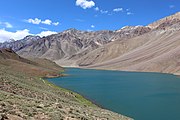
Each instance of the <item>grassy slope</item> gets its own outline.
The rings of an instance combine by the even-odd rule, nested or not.
[[[112,112],[99,108],[83,98],[83,97],[77,94],[72,92],[56,86],[41,78],[42,77],[54,76],[58,76],[60,71],[63,71],[63,69],[55,64],[47,60],[40,60],[42,59],[35,60],[35,59],[31,61],[17,57],[17,55],[10,56],[9,58],[2,56],[2,52],[0,55],[0,115],[0,119],[4,118],[16,120],[27,119],[47,120],[51,119],[55,120],[66,119],[82,119],[80,120],[95,119],[126,120],[128,118]],[[5,55],[10,54],[6,51],[4,51]]]

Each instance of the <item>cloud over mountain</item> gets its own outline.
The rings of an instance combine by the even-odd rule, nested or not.
[[[20,30],[18,30],[15,32],[6,31],[5,29],[0,29],[0,34],[1,32],[0,37],[0,42],[4,42],[10,39],[13,39],[18,40],[23,38],[28,35],[32,35],[30,34],[28,29]]]
[[[53,34],[54,34],[58,33],[54,31],[48,31],[50,30],[39,32],[41,33],[35,34],[30,33],[30,30],[26,29],[22,30],[18,30],[14,32],[8,31],[4,29],[0,29],[0,34],[1,32],[0,37],[0,43],[7,41],[11,40],[9,39],[19,40],[27,36],[28,35],[37,35],[41,37],[46,36]]]

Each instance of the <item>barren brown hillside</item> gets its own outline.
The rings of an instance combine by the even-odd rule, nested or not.
[[[38,37],[29,36],[21,40],[10,43],[4,43],[0,45],[0,48],[6,48],[10,47],[15,50],[18,55],[28,58],[45,58],[52,61],[56,62],[58,65],[66,67],[76,67],[105,69],[109,69],[135,71],[159,72],[179,74],[179,65],[180,29],[180,11],[178,13],[168,16],[152,23],[146,26],[127,26],[115,31],[101,30],[103,31],[82,31],[74,29],[70,29],[65,31],[42,38]]]
[[[88,67],[91,68],[109,69],[118,70],[138,71],[158,72],[171,73],[180,74],[180,31],[175,32],[167,31],[166,32],[159,34],[156,33],[158,32],[153,32],[150,34],[146,34],[142,36],[130,40],[130,41],[134,41],[139,40],[144,41],[144,44],[128,52],[123,54],[119,54],[120,56],[108,61],[96,64]],[[129,45],[125,47],[129,47],[131,45]]]
[[[25,59],[16,54],[15,52],[10,49],[1,49],[0,52],[0,64],[7,66],[7,69],[11,69],[12,70],[21,72],[29,75],[42,77],[61,76],[59,72],[63,70],[63,68],[48,60],[42,59],[33,59],[31,60]]]

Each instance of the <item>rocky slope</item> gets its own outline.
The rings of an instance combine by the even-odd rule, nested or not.
[[[147,32],[145,32],[145,33],[138,36],[133,37],[124,39],[122,40],[121,38],[109,43],[94,50],[83,56],[79,57],[79,59],[74,64],[84,68],[104,69],[113,70],[138,71],[155,72],[171,73],[179,75],[180,73],[180,66],[179,64],[180,56],[179,52],[180,48],[180,18],[179,13],[177,13],[173,15],[155,22],[155,23],[148,25],[147,29],[151,28],[152,29]],[[62,61],[60,60],[59,61],[55,61],[60,64]],[[127,27],[127,28],[132,29],[132,28]]]
[[[106,52],[97,55],[107,58],[102,59],[106,61],[99,61],[99,58],[95,58],[98,60],[94,60],[91,56],[95,56],[94,55],[88,55],[89,59],[87,61],[86,58],[82,59],[83,62],[79,61],[80,65],[87,65],[88,63],[92,63],[92,61],[98,61],[93,65],[88,66],[88,68],[105,69],[121,70],[130,71],[138,71],[155,72],[172,73],[176,74],[180,74],[180,31],[178,31],[173,33],[169,32],[165,32],[160,34],[157,34],[157,32],[153,32],[150,34],[148,34],[131,39],[125,42],[120,42],[115,44],[111,44],[106,48]],[[119,53],[113,56],[116,56],[112,59],[109,59],[112,57],[108,54],[111,54],[111,50],[115,48],[116,45],[120,52],[116,52]],[[133,41],[139,42],[137,43],[133,43]],[[127,44],[127,42],[132,43],[132,44]]]
[[[127,26],[115,31],[106,31],[108,30],[89,32],[85,31],[81,31],[74,29],[70,29],[60,33],[46,37],[40,38],[36,40],[22,46],[13,48],[18,54],[24,57],[31,58],[45,58],[54,61],[58,64],[64,66],[92,68],[107,69],[125,70],[142,71],[149,71],[170,73],[174,73],[179,74],[179,70],[178,53],[174,52],[179,50],[179,36],[178,34],[180,30],[180,12],[175,14],[164,18],[160,20],[146,26]],[[167,60],[169,64],[158,64],[161,63],[166,63]],[[170,55],[174,59],[168,59]],[[0,45],[1,48],[5,43]],[[128,55],[130,57],[124,57]],[[13,44],[15,42],[10,42]],[[174,67],[172,67],[172,62]]]
[[[11,50],[9,49],[1,49],[0,52],[0,120],[30,120],[28,119],[36,120],[96,120],[94,119],[103,120],[107,119],[110,120],[130,120],[130,118],[117,114],[107,110],[102,109],[94,105],[90,102],[86,100],[81,96],[77,94],[72,92],[55,86],[47,81],[40,78],[40,77],[44,77],[58,75],[63,69],[54,63],[47,60],[38,59],[28,60],[20,57]]]
[[[13,50],[13,51],[17,51],[21,49],[25,46],[28,46],[32,44],[33,42],[38,40],[39,39],[41,38],[38,36],[34,36],[30,35],[28,36],[27,36],[24,38],[20,40],[16,41],[12,39],[3,43],[0,43],[0,48],[9,48]]]
[[[180,57],[180,17],[180,13],[177,13],[173,15],[166,18],[161,19],[161,20],[149,25],[149,26],[152,30],[149,32],[143,35],[122,41],[116,41],[106,45],[103,47],[96,49],[94,52],[90,53],[78,61],[79,66],[85,66],[89,68],[104,69],[122,70],[131,71],[137,71],[156,72],[171,73],[176,74],[180,74],[180,67],[179,63]]]
[[[40,58],[45,58],[61,64],[59,65],[68,66],[78,66],[77,62],[79,58],[83,57],[84,56],[94,50],[109,43],[113,41],[120,40],[128,39],[137,36],[141,35],[150,31],[151,30],[149,27],[145,27],[141,26],[132,27],[128,26],[130,27],[125,27],[117,31],[99,31],[93,32],[81,31],[74,29],[70,29],[60,33],[46,37],[42,38],[32,42],[32,44],[29,44],[22,47],[18,49],[16,49],[16,52],[20,55],[24,57],[33,58],[35,57]]]
[[[20,55],[26,57],[31,57],[46,58],[52,60],[61,60],[59,59],[67,60],[71,59],[73,60],[83,56],[95,49],[108,43],[116,40],[117,39],[121,39],[121,40],[138,36],[145,33],[150,31],[149,27],[138,26],[134,27],[132,26],[128,26],[116,31],[107,31],[109,30],[99,31],[93,32],[81,31],[74,29],[70,29],[57,34],[46,37],[41,38],[37,36],[33,37],[34,36],[28,36],[25,38],[21,40],[12,42],[7,42],[0,44],[0,48],[10,48],[12,49]]]

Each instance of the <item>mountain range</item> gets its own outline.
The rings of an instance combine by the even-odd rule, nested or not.
[[[159,72],[166,73],[180,74],[180,12],[175,14],[161,19],[150,24],[146,26],[125,26],[119,30],[111,31],[107,30],[97,31],[82,31],[74,29],[69,29],[65,31],[45,37],[33,36],[28,36],[21,40],[2,43],[0,44],[0,48],[10,48],[18,54],[23,57],[28,58],[45,58],[55,62],[59,65],[63,66],[72,67],[77,67],[99,69],[101,69],[131,71]]]

